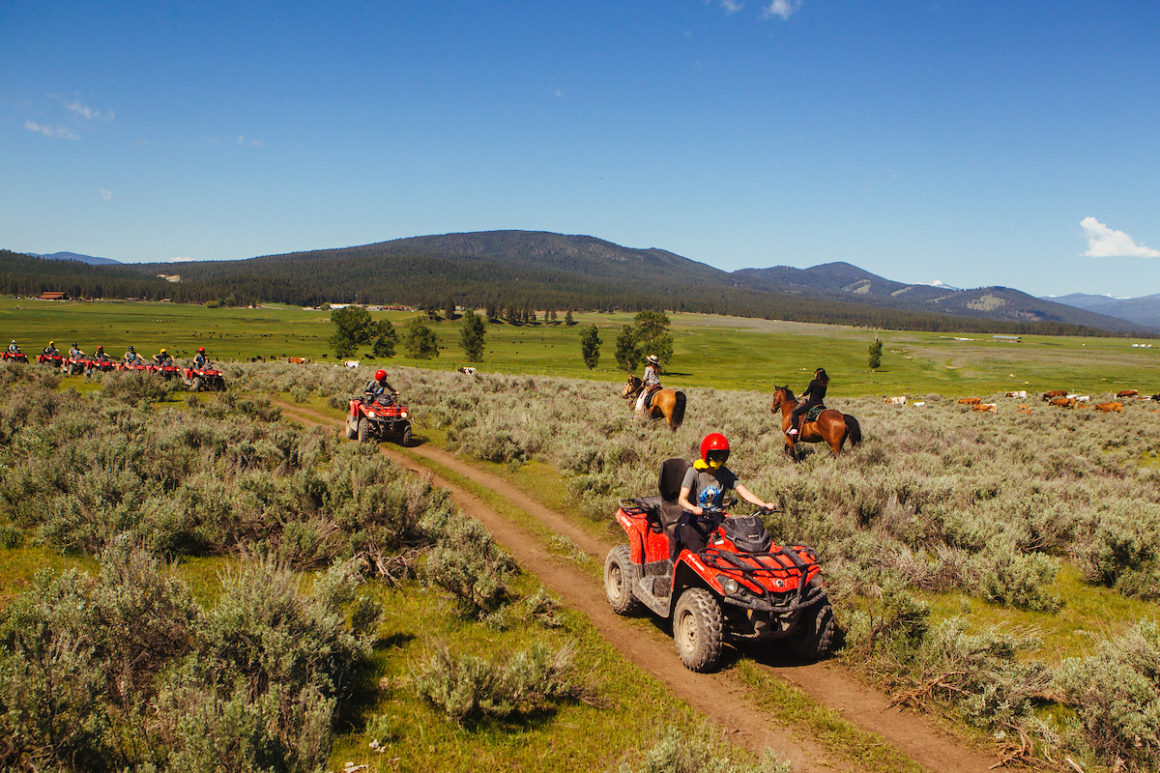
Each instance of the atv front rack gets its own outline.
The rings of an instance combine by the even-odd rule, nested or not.
[[[754,585],[762,590],[759,595],[751,588],[745,587],[747,597],[744,601],[727,595],[722,598],[726,603],[753,609],[757,601],[765,602],[761,606],[780,613],[786,613],[808,608],[824,600],[828,596],[824,586],[807,582],[810,568],[818,566],[816,553],[811,547],[803,545],[787,545],[772,551],[757,553],[737,553],[722,551],[710,546],[698,555],[708,567],[721,571],[739,572]],[[782,594],[765,589],[756,579],[784,580],[783,575],[791,576],[796,574],[799,578],[796,590]],[[798,555],[799,551],[806,553],[814,563],[807,563]],[[780,568],[765,565],[760,559],[774,560]]]

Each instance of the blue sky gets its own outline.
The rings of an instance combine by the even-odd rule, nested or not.
[[[1038,294],[1087,292],[1136,297],[1160,291],[1160,3],[1040,1],[623,0],[619,2],[121,2],[0,0],[0,247],[37,253],[67,250],[128,261],[239,258],[437,233],[514,228],[592,235],[631,247],[659,247],[725,269],[847,261],[898,281],[1010,286]]]

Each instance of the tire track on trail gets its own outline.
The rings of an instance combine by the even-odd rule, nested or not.
[[[766,747],[793,764],[794,771],[864,770],[856,760],[838,759],[798,725],[780,726],[753,703],[753,689],[725,671],[700,675],[683,668],[669,638],[659,631],[630,630],[623,619],[613,613],[604,596],[603,585],[573,563],[549,551],[540,536],[528,532],[473,493],[412,458],[410,453],[468,480],[524,511],[553,533],[568,538],[601,567],[612,543],[599,539],[497,475],[475,467],[451,453],[429,445],[410,447],[406,453],[384,443],[379,448],[398,465],[430,478],[434,485],[449,489],[457,506],[483,523],[497,540],[523,566],[570,606],[583,612],[606,640],[621,653],[699,711],[731,732],[734,741],[760,754]],[[763,670],[834,711],[856,727],[879,736],[884,743],[933,773],[972,773],[991,770],[998,758],[941,730],[923,716],[898,710],[886,695],[860,683],[835,665],[782,663],[771,657],[755,660]],[[303,424],[341,428],[341,421],[308,407],[272,400],[287,416]]]

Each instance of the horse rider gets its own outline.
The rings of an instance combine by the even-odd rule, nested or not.
[[[166,348],[161,348],[158,354],[154,355],[152,359],[156,365],[161,366],[172,365],[172,359],[168,353]]]
[[[208,366],[209,362],[206,356],[204,347],[198,347],[197,352],[192,361],[192,368],[197,369],[204,369]]]
[[[364,403],[377,403],[385,405],[394,404],[399,394],[387,381],[386,370],[380,369],[374,373],[374,379],[368,382],[364,390]]]
[[[47,356],[55,356],[59,355],[59,352],[55,346],[54,340],[50,340],[47,345],[43,350],[43,354]]]
[[[802,417],[812,408],[823,405],[829,379],[823,368],[817,368],[811,381],[802,395],[805,400],[794,408],[791,415],[791,422],[786,434],[791,437],[798,436]]]
[[[635,407],[636,414],[642,413],[651,397],[655,392],[661,389],[660,377],[661,366],[658,356],[649,354],[646,359],[647,363],[643,375],[641,392]]]
[[[678,543],[696,552],[704,548],[709,535],[719,525],[724,493],[732,489],[744,500],[760,508],[774,511],[776,507],[751,493],[725,465],[730,453],[728,440],[723,434],[714,432],[705,436],[700,445],[700,456],[687,471],[681,485],[677,501],[686,514],[681,517],[673,545],[679,551]],[[702,519],[709,515],[708,521]]]

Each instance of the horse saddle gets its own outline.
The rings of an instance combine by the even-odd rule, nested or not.
[[[827,410],[826,405],[815,405],[806,413],[805,420],[813,423],[823,411]]]
[[[656,395],[660,390],[660,388],[649,390],[646,386],[645,391],[645,399],[643,405],[645,409],[651,408],[654,399]]]

